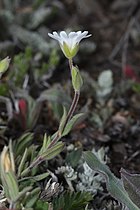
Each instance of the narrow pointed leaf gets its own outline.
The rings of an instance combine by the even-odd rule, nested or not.
[[[45,152],[49,145],[51,141],[50,136],[47,137],[46,133],[44,136],[43,143],[43,144],[40,150],[39,155],[40,155],[44,152]]]
[[[15,161],[14,157],[13,148],[12,142],[10,139],[9,146],[9,153],[10,157],[11,165],[12,170],[15,172]]]
[[[10,197],[10,198],[13,202],[17,196],[19,192],[17,181],[15,176],[13,172],[12,171],[8,171],[10,172],[5,173],[5,177],[7,184]]]
[[[18,169],[18,174],[17,172],[18,178],[20,176],[23,169],[24,169],[25,163],[27,159],[28,151],[27,147],[24,152],[23,156],[20,162]]]
[[[20,192],[18,194],[15,198],[16,199],[12,201],[15,202],[16,202],[24,196],[25,196],[25,194],[30,192],[32,189],[32,187],[30,186],[28,187],[26,187]]]
[[[62,134],[62,136],[64,136],[68,134],[72,129],[75,125],[76,124],[82,119],[84,118],[85,114],[83,113],[79,113],[81,114],[77,114],[74,116],[72,118],[67,124]]]
[[[16,156],[17,157],[19,155],[23,154],[25,150],[25,149],[29,147],[30,144],[31,146],[31,142],[33,138],[33,134],[31,133],[26,133],[24,134],[18,139],[16,143],[13,147],[14,151],[14,153]]]
[[[49,174],[48,172],[41,174],[33,177],[34,180],[39,181],[40,181],[46,178]]]
[[[67,116],[67,112],[65,107],[63,107],[63,115],[60,122],[59,129],[58,129],[60,133],[60,135],[63,131],[66,120]]]
[[[58,143],[51,147],[52,148],[47,149],[47,151],[42,154],[42,158],[46,160],[49,160],[53,158],[57,155],[62,151],[64,147],[64,143],[60,142],[58,142]]]

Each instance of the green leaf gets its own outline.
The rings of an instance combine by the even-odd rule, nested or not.
[[[11,58],[7,57],[6,58],[0,61],[0,74],[3,74],[6,70],[7,72],[8,66],[9,68],[10,59]]]
[[[64,147],[64,143],[63,142],[59,142],[57,143],[50,148],[46,150],[48,151],[45,152],[41,155],[44,161],[45,160],[49,160],[53,158],[57,155],[62,151]]]
[[[8,187],[9,195],[11,200],[14,201],[16,197],[17,197],[19,192],[18,185],[16,177],[12,171],[8,171],[10,172],[6,172],[5,175],[5,179]]]
[[[1,83],[0,86],[0,96],[8,96],[9,94],[9,88],[7,83]]]
[[[66,158],[66,162],[74,168],[76,167],[81,157],[82,153],[82,148],[75,150],[68,154]]]
[[[31,162],[32,162],[29,167],[24,170],[21,174],[21,177],[26,176],[29,172],[34,170],[35,169],[37,168],[35,166],[39,165],[41,163],[46,160],[49,160],[53,158],[57,155],[62,151],[64,147],[64,143],[60,142],[57,142],[56,144],[51,147],[46,149],[46,151],[45,151],[40,155],[32,160]]]
[[[64,192],[66,193],[61,194],[59,197],[54,199],[53,202],[53,210],[59,210],[57,209],[68,210],[84,210],[86,206],[89,202],[90,201],[93,199],[90,193],[86,192],[78,192],[74,193],[68,192]]]
[[[140,83],[135,83],[133,84],[132,85],[133,92],[134,90],[136,93],[140,93]]]
[[[32,96],[27,96],[26,99],[28,103],[28,109],[27,120],[26,124],[28,125],[26,125],[28,129],[29,128],[30,129],[34,127],[37,121],[41,110],[42,104],[43,103],[39,100],[36,100],[31,97]]]
[[[17,171],[18,178],[20,176],[22,171],[24,168],[25,163],[27,160],[28,153],[28,149],[26,148],[23,155],[18,168],[18,173]]]
[[[85,117],[85,114],[83,113],[79,113],[81,114],[77,114],[74,116],[72,118],[67,124],[62,134],[62,137],[67,135],[78,122]]]
[[[124,186],[124,187],[132,201],[140,208],[140,174],[131,174],[127,172],[127,171],[122,168],[121,171],[121,176]]]
[[[22,88],[23,84],[24,81],[26,76],[27,76],[29,68],[31,65],[32,53],[31,48],[27,47],[25,50],[25,52],[21,52],[14,56],[12,68],[12,72],[11,70],[9,74],[9,79],[11,79],[14,85],[14,86]],[[21,61],[22,59],[22,63]]]
[[[39,200],[35,203],[34,208],[34,210],[49,210],[49,203],[48,202],[44,202],[40,200]]]
[[[65,107],[63,105],[63,115],[60,122],[59,127],[59,129],[58,129],[61,135],[62,133],[66,122],[67,116],[67,112]]]
[[[33,207],[33,206],[36,202],[39,196],[37,193],[36,195],[32,196],[30,196],[30,198],[26,204],[26,208],[28,208]]]
[[[98,83],[100,87],[104,88],[108,88],[112,86],[113,82],[112,71],[110,70],[106,70],[104,71],[99,75],[98,79]]]
[[[29,145],[31,145],[33,137],[33,134],[31,133],[26,133],[22,135],[16,142],[13,147],[14,151],[14,153],[16,157],[24,153],[25,149],[29,147]]]
[[[29,187],[25,187],[22,191],[18,193],[17,197],[14,198],[16,199],[12,202],[16,202],[20,199],[27,194],[29,194],[32,188],[30,185]]]
[[[41,174],[33,177],[34,180],[36,181],[40,181],[44,179],[48,176],[49,176],[49,173],[47,172],[42,174]]]
[[[125,190],[122,184],[121,180],[120,180],[113,175],[108,166],[107,166],[100,161],[96,156],[96,155],[89,151],[85,152],[84,153],[84,158],[87,163],[91,169],[92,169],[98,172],[104,176],[106,180],[107,188],[111,195],[115,198],[120,202],[127,206],[130,210],[139,210],[139,209],[132,201],[129,197],[127,192]]]
[[[44,152],[45,152],[49,145],[51,141],[51,139],[49,135],[48,138],[46,134],[45,133],[43,140],[43,144],[39,152],[39,156],[40,155]]]
[[[24,209],[29,208],[33,207],[34,203],[35,204],[39,197],[40,191],[41,190],[40,187],[36,187],[36,188],[31,191],[31,190],[27,193],[25,195],[23,199],[23,206],[24,204],[26,208]]]
[[[15,172],[15,160],[13,150],[12,140],[10,140],[9,143],[9,153],[10,157],[11,165],[12,170]]]

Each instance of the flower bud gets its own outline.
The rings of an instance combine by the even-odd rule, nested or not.
[[[80,91],[81,86],[82,88],[83,82],[80,72],[78,68],[73,66],[72,69],[71,76],[72,74],[72,81],[73,87],[75,91]]]

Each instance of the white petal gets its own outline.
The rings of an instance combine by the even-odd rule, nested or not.
[[[50,36],[50,37],[59,41],[60,39],[60,38],[56,32],[53,32],[53,34],[49,33],[48,32],[48,36]]]
[[[60,34],[61,44],[63,44],[63,42],[67,43],[68,45],[68,36],[65,31],[61,31]]]
[[[83,31],[85,32],[80,31],[74,32],[70,32],[68,35],[65,31],[61,31],[59,35],[55,30],[52,34],[50,33],[47,34],[52,38],[57,40],[58,42],[59,40],[59,44],[62,45],[63,45],[64,41],[68,46],[71,51],[75,46],[76,44],[80,44],[79,43],[83,38],[87,38],[91,36],[92,35],[88,35],[88,31]]]
[[[84,32],[78,35],[76,39],[76,42],[79,43],[83,38],[87,38],[91,36],[92,35],[87,35],[88,33],[88,31],[84,31]]]
[[[76,32],[70,32],[68,36],[71,40],[72,39],[77,36]]]
[[[79,31],[75,33],[77,33],[77,35],[79,35],[83,32]]]
[[[68,36],[65,31],[61,31],[60,33],[60,37],[63,39],[67,39],[68,37]]]
[[[88,32],[88,31],[84,31],[82,34],[86,37],[83,38],[87,38],[93,35],[90,34],[88,35],[87,36]]]
[[[53,35],[58,38],[60,37],[57,32],[53,32]]]
[[[69,37],[71,36],[73,36],[75,33],[75,39],[76,37],[76,33],[75,32],[71,32],[68,36],[65,31],[61,31],[60,34],[60,35],[63,40],[69,47],[71,49],[73,45],[73,41],[75,40],[74,37]],[[70,36],[69,36],[69,35],[70,35]]]
[[[48,33],[48,37],[49,35],[52,39],[54,36],[54,35],[50,33]]]
[[[84,31],[84,32],[81,33],[86,36],[88,33],[88,31]]]
[[[70,32],[68,36],[69,38],[69,42],[68,40],[69,44],[69,47],[72,48],[73,48],[76,43],[77,33],[75,32]]]

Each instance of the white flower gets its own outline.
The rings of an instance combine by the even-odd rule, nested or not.
[[[57,32],[49,33],[48,34],[51,38],[56,39],[59,43],[62,50],[64,54],[68,59],[73,58],[76,54],[78,50],[79,46],[79,42],[84,38],[87,38],[91,36],[92,35],[88,35],[88,31],[80,32],[82,31],[74,32],[70,32],[68,35],[65,31],[61,31],[59,35]]]

